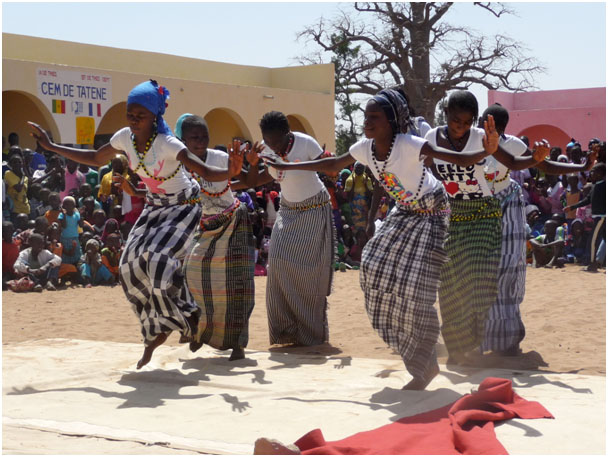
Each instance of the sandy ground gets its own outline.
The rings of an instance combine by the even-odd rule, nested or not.
[[[521,307],[527,333],[522,345],[523,355],[510,358],[479,358],[479,365],[515,369],[537,369],[562,373],[576,373],[605,376],[606,366],[606,276],[604,271],[594,274],[582,272],[578,266],[570,265],[563,269],[556,270],[528,268],[526,297]],[[2,320],[3,344],[49,338],[67,338],[102,341],[137,343],[142,341],[137,320],[123,294],[122,289],[118,287],[75,288],[53,292],[19,294],[11,292],[2,292]],[[306,348],[289,348],[271,347],[268,342],[268,331],[265,304],[266,277],[256,277],[256,305],[250,323],[250,349],[385,359],[400,359],[372,330],[365,311],[357,271],[336,272],[333,292],[329,298],[329,314],[330,342],[324,345]],[[445,363],[447,354],[440,340],[438,351],[441,363]],[[170,335],[168,344],[178,345],[178,334]]]

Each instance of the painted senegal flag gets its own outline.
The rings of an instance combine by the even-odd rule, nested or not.
[[[65,114],[66,112],[65,104],[65,100],[59,100],[53,99],[52,102],[52,112],[58,114]]]

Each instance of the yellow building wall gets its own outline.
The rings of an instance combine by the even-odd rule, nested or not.
[[[61,134],[48,111],[38,99],[36,73],[39,68],[56,68],[63,71],[77,71],[94,70],[112,78],[112,107],[105,114],[98,126],[96,134],[111,134],[120,126],[126,125],[123,107],[129,91],[137,84],[151,78],[168,88],[171,94],[165,118],[172,128],[181,113],[188,112],[206,117],[210,113],[211,144],[228,144],[234,135],[255,141],[261,139],[258,123],[263,114],[271,110],[278,110],[299,121],[298,131],[303,126],[321,145],[326,144],[329,150],[335,150],[334,127],[334,70],[332,64],[282,68],[277,69],[237,65],[152,53],[96,46],[3,33],[3,137],[14,131],[20,135],[22,147],[35,147],[24,122],[30,116],[52,132],[56,140],[61,142]]]

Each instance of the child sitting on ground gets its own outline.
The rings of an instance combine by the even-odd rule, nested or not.
[[[106,215],[104,209],[94,210],[93,217],[93,235],[100,241],[104,230],[106,219]]]
[[[94,239],[91,239],[87,241],[85,248],[85,252],[82,256],[80,261],[79,268],[83,283],[88,288],[94,285],[110,285],[114,283],[114,278],[112,274],[105,265],[103,265],[99,249],[100,246],[98,241]]]
[[[53,291],[56,290],[56,286],[61,258],[45,249],[45,241],[43,236],[35,232],[30,238],[29,242],[31,247],[21,251],[14,265],[15,272],[23,276],[27,276],[34,284],[32,291],[41,292],[45,286],[49,290]]]
[[[63,254],[63,246],[60,240],[62,230],[57,222],[55,222],[49,226],[47,231],[46,244],[48,250],[61,258]],[[80,275],[75,265],[68,263],[64,263],[62,262],[59,268],[58,277],[58,286],[64,286],[68,282],[73,285],[81,283]]]
[[[101,256],[102,262],[114,277],[114,283],[119,282],[119,261],[122,253],[121,244],[121,238],[120,233],[109,233],[105,242],[105,247],[101,249]]]
[[[564,248],[564,240],[561,235],[557,235],[558,223],[550,218],[544,225],[545,233],[535,238],[530,240],[532,247],[533,253],[537,268],[544,266],[548,268],[556,267],[563,268],[565,261],[563,256]]]

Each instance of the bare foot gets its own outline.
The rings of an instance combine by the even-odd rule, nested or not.
[[[435,363],[433,367],[428,369],[427,373],[426,373],[424,378],[419,378],[415,377],[407,384],[401,390],[424,390],[428,385],[437,375],[440,371],[439,366]]]
[[[450,353],[446,362],[446,365],[466,365],[468,361],[467,358],[464,353],[460,352],[455,352],[451,354]]]
[[[255,443],[253,455],[288,455],[301,454],[300,450],[297,446],[293,445],[286,446],[277,440],[264,438],[258,438]]]
[[[232,351],[230,358],[229,356],[229,361],[233,361],[243,359],[245,358],[244,348],[234,348]]]
[[[138,370],[150,362],[153,353],[155,349],[164,343],[167,339],[168,335],[163,333],[158,335],[155,339],[150,345],[145,347],[144,352],[142,358],[138,361],[137,366]]]
[[[202,341],[198,341],[194,340],[189,343],[189,350],[190,348],[191,352],[195,352],[200,349],[203,345],[204,344]]]

